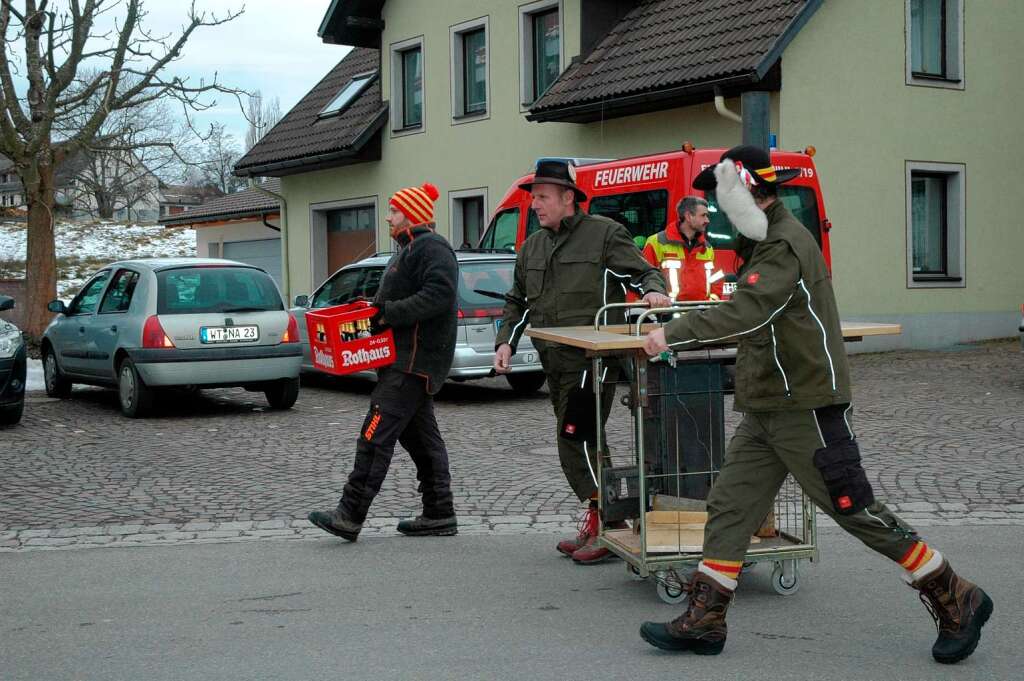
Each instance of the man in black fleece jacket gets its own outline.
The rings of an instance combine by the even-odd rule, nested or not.
[[[309,521],[321,529],[350,541],[356,540],[374,497],[378,493],[389,468],[397,441],[409,452],[416,467],[423,501],[423,515],[398,523],[398,532],[412,536],[457,534],[447,452],[434,415],[433,397],[442,387],[452,363],[457,331],[457,300],[458,265],[450,244],[434,231],[433,204],[439,195],[437,188],[430,184],[400,190],[391,198],[388,220],[391,236],[401,247],[389,262],[373,304],[380,310],[374,323],[393,329],[397,361],[379,370],[377,385],[371,395],[371,404],[359,436],[354,464],[336,509],[309,513]]]

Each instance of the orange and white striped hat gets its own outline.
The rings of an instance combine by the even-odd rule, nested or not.
[[[411,187],[398,190],[391,198],[389,203],[407,217],[414,226],[434,222],[434,203],[439,196],[439,189],[434,185],[428,182],[419,187]]]

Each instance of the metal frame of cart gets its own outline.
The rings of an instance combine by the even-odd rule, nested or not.
[[[695,568],[702,556],[702,551],[683,548],[683,530],[676,531],[676,550],[653,551],[648,541],[649,523],[648,508],[652,507],[648,484],[648,477],[668,478],[681,476],[704,475],[716,478],[719,471],[713,464],[709,453],[707,469],[680,473],[678,445],[676,453],[677,471],[649,477],[645,449],[645,414],[650,398],[669,398],[673,395],[667,391],[655,396],[647,394],[648,355],[641,349],[629,352],[593,353],[593,376],[602,376],[604,360],[610,355],[630,363],[630,397],[633,420],[633,453],[638,473],[639,529],[609,530],[602,526],[600,538],[601,544],[623,559],[632,574],[639,578],[655,577],[659,597],[667,603],[678,603],[686,597],[682,579],[675,570],[679,568]],[[749,548],[744,559],[745,563],[771,561],[775,564],[771,580],[776,592],[786,595],[794,593],[799,587],[797,560],[817,560],[815,508],[813,504],[790,476],[782,485],[774,505],[775,518],[780,520],[776,538],[761,538]],[[658,314],[677,314],[714,304],[703,301],[644,311],[628,328],[632,336],[644,336],[644,322]],[[637,308],[635,303],[605,305],[595,316],[594,330],[600,331],[609,310],[616,308]],[[602,393],[600,382],[594,381],[597,418],[600,423]],[[598,427],[596,446],[598,452],[604,452],[604,433]],[[598,457],[596,478],[604,483],[602,457]],[[672,353],[672,361],[681,355],[694,353]],[[604,503],[603,485],[601,490],[599,505]]]

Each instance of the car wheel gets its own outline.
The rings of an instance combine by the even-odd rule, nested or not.
[[[511,388],[518,394],[525,395],[529,395],[540,389],[544,384],[547,376],[542,372],[509,373],[506,378]]]
[[[275,382],[269,387],[264,390],[266,398],[270,407],[274,409],[290,409],[296,402],[299,392],[300,382],[298,377],[293,379],[283,379]]]
[[[7,426],[17,424],[21,419],[23,413],[24,403],[22,402],[16,405],[7,407],[0,409],[0,426]]]
[[[70,396],[72,388],[72,384],[63,374],[60,369],[56,359],[55,353],[52,349],[46,352],[43,362],[45,391],[50,398],[59,398],[64,399]]]
[[[126,417],[137,418],[144,415],[151,409],[154,396],[153,391],[145,385],[131,359],[125,359],[120,366],[118,373],[118,392],[121,411]]]

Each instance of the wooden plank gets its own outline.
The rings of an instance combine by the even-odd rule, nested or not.
[[[647,536],[647,553],[700,553],[703,549],[704,530],[654,530],[648,529]],[[621,530],[606,530],[603,536],[606,540],[615,544],[628,552],[636,555],[640,554],[640,536],[629,529]],[[760,539],[756,537],[751,537],[751,544],[761,543]]]
[[[531,338],[549,341],[596,352],[643,349],[644,336],[633,336],[606,330],[595,330],[591,327],[578,326],[576,327],[559,327],[531,328],[526,331]],[[870,336],[897,335],[901,334],[901,325],[860,322],[841,322],[844,338],[860,338]],[[623,327],[610,327],[615,330]]]

